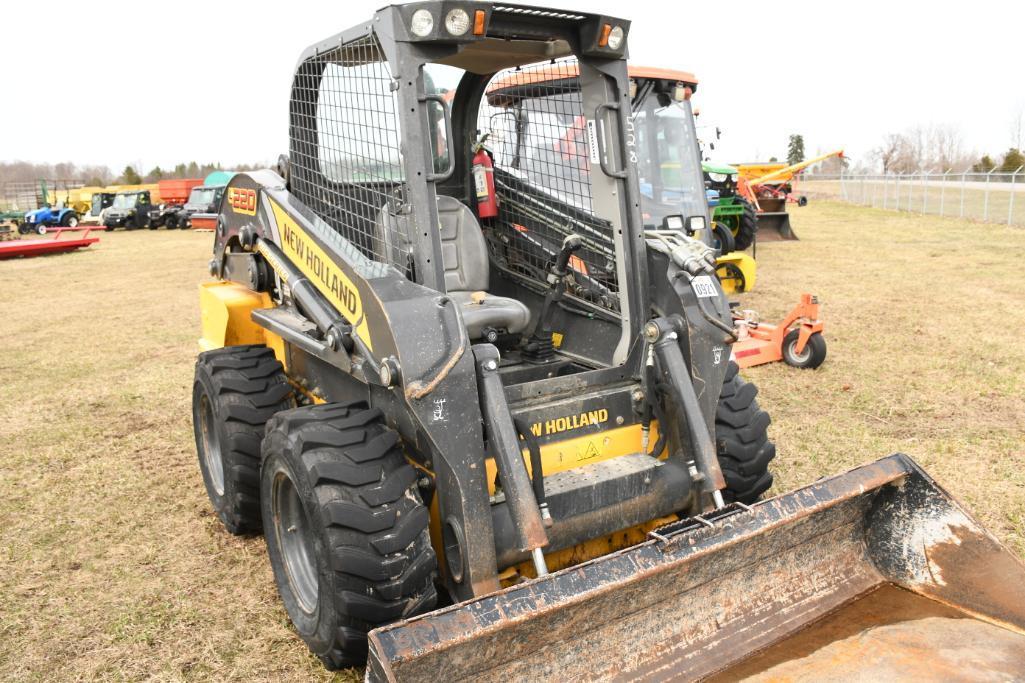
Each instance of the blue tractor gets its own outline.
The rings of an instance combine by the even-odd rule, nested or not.
[[[48,228],[57,226],[74,228],[78,226],[80,219],[78,212],[73,208],[59,202],[56,208],[49,202],[47,189],[45,181],[40,181],[40,208],[25,213],[23,222],[19,227],[19,231],[23,234],[33,232],[44,234]]]
[[[56,226],[67,227],[77,227],[79,223],[79,214],[72,208],[60,206],[55,208],[46,203],[42,208],[27,212],[24,218],[24,222],[19,229],[24,233],[35,231],[39,234],[44,234],[47,228]]]

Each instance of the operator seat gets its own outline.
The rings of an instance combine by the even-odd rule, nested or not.
[[[458,304],[470,339],[481,339],[488,328],[515,334],[523,332],[529,324],[530,312],[526,305],[515,299],[491,295],[487,291],[489,284],[489,260],[486,242],[476,217],[467,206],[454,197],[438,195],[437,200],[446,289],[449,297]],[[377,229],[385,244],[391,244],[393,237],[384,230],[388,209],[386,205],[378,216]]]

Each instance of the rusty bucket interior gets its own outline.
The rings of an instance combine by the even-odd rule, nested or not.
[[[761,242],[791,240],[799,239],[793,230],[790,221],[790,215],[787,209],[786,198],[758,198],[758,224],[757,239]]]
[[[907,456],[897,454],[747,508],[730,508],[660,529],[650,541],[551,575],[372,631],[367,680],[666,680],[889,680],[900,679],[1019,680],[1025,678],[1025,567]]]

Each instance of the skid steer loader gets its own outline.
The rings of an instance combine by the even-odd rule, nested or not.
[[[200,467],[213,508],[231,533],[264,532],[277,587],[298,634],[329,669],[366,663],[368,680],[696,678],[742,666],[787,666],[815,649],[800,637],[813,622],[836,647],[858,648],[829,615],[887,589],[937,607],[884,617],[891,626],[913,614],[916,635],[943,656],[942,642],[985,641],[988,670],[1022,673],[1024,568],[909,460],[897,455],[756,505],[771,483],[768,418],[728,357],[736,334],[708,245],[686,235],[707,216],[668,215],[654,228],[642,221],[626,57],[629,22],[606,16],[505,4],[444,1],[385,7],[366,22],[306,49],[296,68],[289,105],[290,151],[279,172],[239,173],[230,180],[217,219],[210,270],[216,281],[201,286],[202,332],[192,409]],[[488,100],[488,87],[524,67],[543,70],[544,87],[525,81],[513,108]]]

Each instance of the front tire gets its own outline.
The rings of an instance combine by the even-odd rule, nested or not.
[[[767,430],[771,420],[767,412],[760,409],[756,400],[757,386],[740,378],[738,365],[730,360],[717,409],[715,427],[718,460],[727,485],[722,495],[727,502],[754,503],[772,485],[773,477],[769,469],[769,464],[775,456],[775,445],[768,439]]]
[[[267,421],[276,413],[293,407],[292,390],[273,351],[263,346],[234,346],[201,353],[196,364],[193,397],[193,423],[199,464],[210,501],[218,517],[230,533],[238,535],[262,530],[259,496],[260,447]]]
[[[367,655],[367,633],[375,627],[431,610],[438,599],[433,581],[437,563],[428,532],[428,512],[417,492],[418,472],[404,459],[397,434],[384,425],[381,413],[360,403],[350,405],[330,404],[302,407],[276,415],[267,426],[261,472],[261,507],[268,550],[276,583],[290,618],[304,641],[329,669],[362,665]]]
[[[783,359],[787,364],[800,369],[814,369],[818,367],[824,362],[827,352],[826,341],[819,332],[812,333],[808,339],[801,354],[796,353],[796,349],[799,337],[799,329],[793,329],[786,334],[783,341],[782,351]]]
[[[731,230],[724,224],[717,222],[713,222],[713,226],[712,231],[721,256],[732,252],[736,249],[736,242]]]
[[[739,217],[737,225],[737,230],[734,236],[736,251],[743,251],[750,247],[754,241],[758,230],[758,223],[757,212],[753,204],[743,197],[738,196],[736,199],[744,208],[744,212]]]

